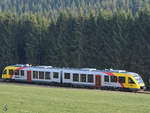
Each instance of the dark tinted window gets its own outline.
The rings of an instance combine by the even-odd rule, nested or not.
[[[13,75],[13,70],[9,70],[9,75]]]
[[[53,78],[58,78],[58,72],[53,72]]]
[[[15,70],[15,75],[19,75],[19,70]]]
[[[104,76],[104,82],[109,82],[109,76]]]
[[[86,82],[86,74],[81,74],[80,77],[80,82]]]
[[[74,73],[73,76],[73,81],[79,81],[79,74]]]
[[[125,77],[119,77],[119,83],[125,83]]]
[[[50,72],[45,72],[45,79],[50,80]]]
[[[93,83],[93,75],[92,74],[88,74],[88,82]]]
[[[38,72],[37,71],[33,71],[33,77],[34,79],[38,79]]]
[[[44,72],[41,72],[40,70],[39,75],[39,79],[44,79]]]
[[[24,76],[24,70],[21,70],[21,76]]]
[[[111,82],[117,82],[117,77],[115,76],[111,76]]]
[[[128,83],[131,84],[135,84],[135,83],[129,76],[128,81]]]
[[[65,73],[64,76],[65,79],[70,79],[70,73]]]

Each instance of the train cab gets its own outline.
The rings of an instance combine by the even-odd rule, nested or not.
[[[119,83],[119,86],[124,89],[128,91],[128,90],[131,91],[145,90],[145,85],[140,75],[136,73],[132,72],[128,72],[124,70],[115,70],[109,69],[111,70],[105,70],[106,73],[111,72],[109,73],[113,73],[112,74],[110,78],[111,79],[116,78],[116,84]],[[112,80],[111,80],[111,81],[115,82]]]
[[[114,72],[116,73],[113,73],[116,77],[117,75],[118,81],[122,87],[122,88],[132,91],[144,90],[145,89],[145,85],[141,77],[137,74],[132,72],[128,72],[118,73]]]
[[[133,84],[134,86],[136,83],[136,88],[138,88],[140,90],[145,90],[145,86],[144,82],[139,74],[131,72],[127,72],[131,75],[132,80],[130,79],[129,78],[129,82]]]
[[[18,67],[13,66],[9,66],[5,68],[2,73],[2,79],[12,79],[12,76],[14,72],[17,68]]]
[[[2,73],[2,79],[5,80],[9,80],[13,79],[13,75],[18,71],[15,71],[21,69],[25,67],[29,67],[31,65],[27,64],[15,64],[17,65],[13,65],[5,67],[5,68]]]

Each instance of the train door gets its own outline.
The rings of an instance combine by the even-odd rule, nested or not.
[[[96,75],[95,80],[95,87],[97,88],[101,88],[101,75]]]
[[[31,82],[32,81],[31,78],[31,71],[27,71],[27,82]]]

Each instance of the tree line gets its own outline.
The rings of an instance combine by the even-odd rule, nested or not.
[[[150,8],[150,0],[0,0],[0,11],[3,12],[9,12],[18,14],[20,16],[26,13],[31,14],[40,15],[50,19],[56,19],[59,15],[60,11],[65,11],[68,13],[72,13],[75,15],[80,15],[80,14],[84,15],[88,15],[91,11],[91,10],[95,12],[95,15],[99,15],[99,10],[104,11],[108,11],[113,14],[116,12],[120,12],[120,10],[124,10],[126,12],[132,12],[133,15],[136,15],[137,12],[144,8]]]
[[[0,69],[2,70],[5,66],[15,64],[21,64],[44,65],[49,65],[59,67],[74,67],[76,68],[85,67],[101,69],[111,68],[116,69],[121,69],[136,72],[140,74],[144,80],[147,86],[149,86],[148,79],[150,79],[150,71],[149,73],[150,65],[150,44],[150,40],[149,36],[150,30],[150,10],[139,11],[138,15],[134,16],[130,13],[122,12],[111,15],[100,12],[96,17],[92,12],[87,16],[80,15],[77,17],[72,14],[68,14],[65,12],[60,13],[57,20],[48,21],[48,19],[36,15],[30,14],[24,14],[21,18],[16,14],[6,13],[0,13],[0,54]]]

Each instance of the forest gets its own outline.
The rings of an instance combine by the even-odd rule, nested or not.
[[[140,6],[146,8],[138,9],[134,13],[135,7],[130,6],[129,0],[123,0],[120,3],[119,0],[108,0],[115,4],[119,3],[123,5],[116,5],[121,8],[116,11],[110,10],[110,6],[107,6],[109,3],[103,1],[105,0],[93,0],[93,4],[95,2],[100,4],[104,4],[103,7],[96,10],[89,10],[89,12],[84,13],[84,9],[83,4],[88,7],[90,5],[92,9],[92,1],[88,0],[70,0],[70,2],[58,0],[45,0],[45,2],[41,0],[32,0],[31,7],[27,4],[31,2],[30,0],[0,0],[1,9],[0,14],[0,59],[0,70],[2,70],[5,66],[15,64],[49,65],[59,67],[74,67],[76,68],[85,67],[101,69],[121,69],[136,72],[140,74],[144,80],[147,86],[149,86],[150,72],[149,73],[150,65],[150,40],[149,36],[150,30],[150,17],[149,0],[143,0],[146,2],[139,2],[139,0],[130,0],[139,3],[139,7]],[[53,9],[44,9],[49,2],[53,3],[55,4],[49,7]],[[80,11],[72,10],[68,13],[67,10],[67,6],[70,8],[74,8]],[[62,5],[66,4],[65,10],[57,9]],[[80,8],[78,8],[77,2],[85,2],[80,4]],[[122,9],[124,3],[128,3],[128,5]],[[36,6],[40,7],[38,13]],[[35,11],[32,6],[35,5]],[[50,10],[52,15],[47,16],[50,14]],[[146,5],[142,4],[143,3],[147,3]],[[23,11],[24,7],[26,9]],[[41,6],[44,5],[45,7]]]

